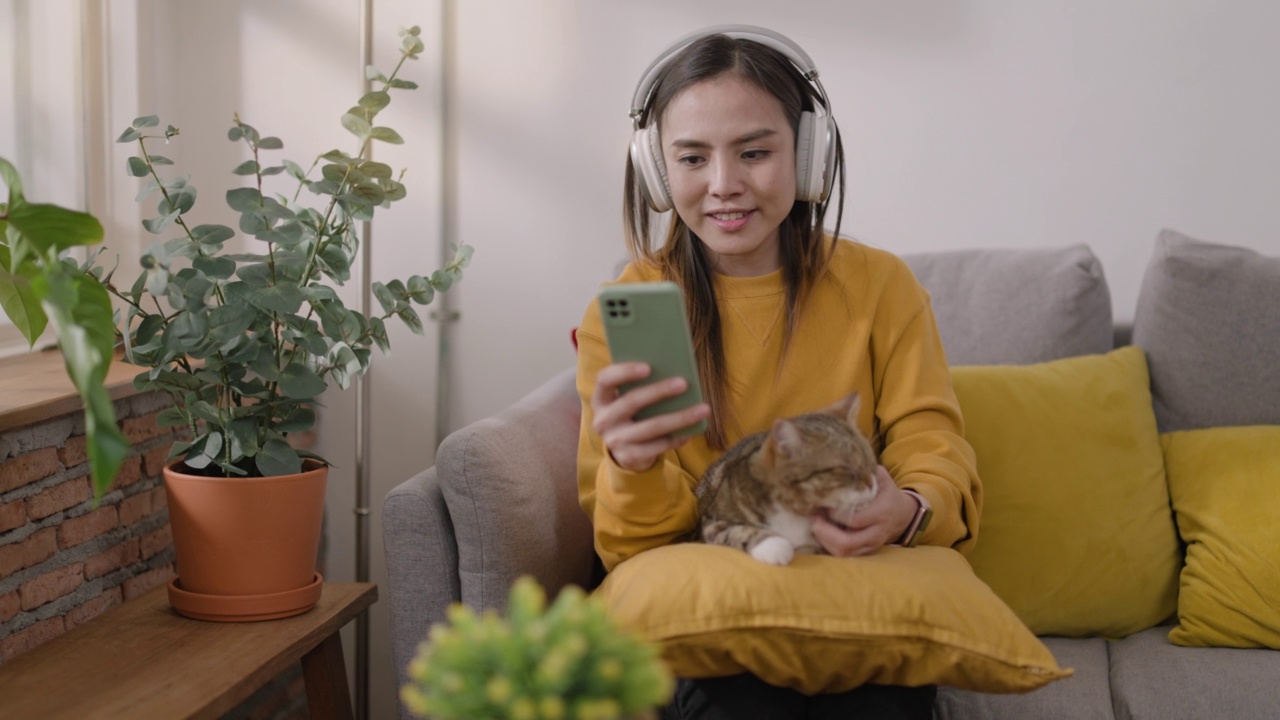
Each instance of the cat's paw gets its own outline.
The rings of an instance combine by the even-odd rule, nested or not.
[[[794,549],[791,543],[782,537],[771,536],[758,543],[751,549],[749,554],[754,558],[760,561],[771,565],[784,566],[790,563],[794,555]]]

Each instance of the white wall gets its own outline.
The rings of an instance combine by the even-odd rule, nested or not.
[[[647,0],[643,2],[466,0],[460,10],[461,124],[460,233],[477,250],[471,274],[461,287],[453,427],[490,415],[574,359],[567,338],[597,286],[624,255],[620,222],[623,160],[630,127],[626,114],[639,73],[673,38],[706,25],[731,22],[768,25],[802,44],[818,65],[846,142],[849,176],[844,232],[863,241],[902,253],[950,248],[1058,246],[1085,241],[1100,256],[1112,288],[1116,318],[1131,319],[1143,270],[1157,232],[1166,225],[1206,239],[1280,253],[1280,43],[1273,42],[1280,6],[1267,0],[1212,3],[1195,0],[1012,2],[1008,0],[842,0],[778,3],[761,0]]]

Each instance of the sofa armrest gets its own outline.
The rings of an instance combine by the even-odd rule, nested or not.
[[[573,367],[559,373],[523,399],[496,415],[472,424],[448,436],[438,451],[436,469],[456,537],[461,600],[472,607],[504,609],[510,587],[520,575],[530,574],[553,596],[564,584],[589,584],[595,557],[590,523],[577,501],[576,461],[580,411]]]
[[[430,468],[392,489],[384,500],[382,517],[384,546],[387,565],[387,589],[393,662],[398,678],[396,687],[402,687],[407,679],[404,671],[432,624],[444,620],[449,605],[460,600],[458,569],[458,552],[453,530],[435,468]]]

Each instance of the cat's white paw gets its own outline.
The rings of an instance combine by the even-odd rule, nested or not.
[[[784,566],[790,563],[794,554],[794,549],[791,543],[782,537],[771,536],[756,544],[750,551],[750,555],[757,560],[771,565]]]

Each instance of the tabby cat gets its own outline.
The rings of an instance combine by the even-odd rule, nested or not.
[[[773,565],[789,565],[795,553],[822,553],[810,529],[813,515],[826,511],[829,517],[843,517],[875,496],[877,459],[871,443],[855,426],[860,403],[856,392],[821,411],[775,421],[770,431],[753,434],[739,441],[709,468],[695,491],[698,502],[701,541],[742,549],[758,560]]]

